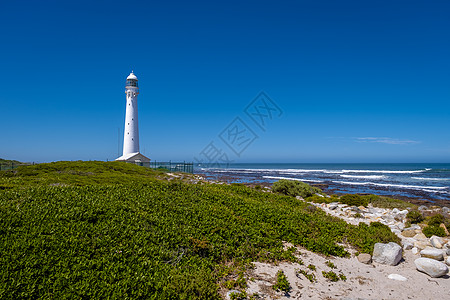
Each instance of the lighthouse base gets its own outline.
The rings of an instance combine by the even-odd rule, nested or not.
[[[126,162],[139,164],[142,163],[149,163],[150,161],[150,159],[143,155],[139,152],[135,152],[137,153],[129,153],[120,157],[115,160],[118,161],[124,161]]]

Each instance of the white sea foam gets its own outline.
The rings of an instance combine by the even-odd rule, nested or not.
[[[450,178],[433,178],[417,177],[412,177],[412,179],[423,180],[439,181],[450,181]]]
[[[226,173],[231,172],[252,173],[271,172],[275,172],[287,174],[292,174],[292,175],[300,173],[315,173],[336,174],[357,173],[361,173],[390,174],[410,174],[421,173],[432,170],[428,168],[421,170],[349,170],[345,169],[343,170],[321,169],[248,169],[230,168],[227,169],[212,169],[216,172]]]
[[[410,189],[421,190],[431,192],[437,192],[443,190],[448,189],[448,187],[428,186],[420,186],[408,185],[390,184],[386,184],[370,182],[357,182],[337,181],[332,181],[332,182],[340,184],[355,185],[369,185],[385,187],[402,188],[406,189]]]
[[[342,170],[343,173],[373,173],[392,174],[407,174],[422,173],[430,170],[432,169],[427,168],[426,169],[420,170]]]
[[[280,179],[293,180],[297,181],[314,182],[322,182],[324,181],[318,180],[312,180],[296,178],[289,177],[273,176],[263,176],[263,178],[272,179]]]
[[[384,175],[339,175],[342,177],[347,178],[364,179],[372,179],[376,180],[377,179],[384,179],[388,177]]]

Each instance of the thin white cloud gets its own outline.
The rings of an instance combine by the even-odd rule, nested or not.
[[[408,140],[404,140],[395,138],[383,137],[356,137],[358,138],[353,138],[358,142],[378,143],[381,143],[395,145],[407,145],[416,144],[420,143],[420,141]]]

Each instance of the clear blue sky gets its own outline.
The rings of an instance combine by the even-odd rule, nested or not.
[[[449,0],[429,1],[325,1],[319,0],[277,1],[0,1],[0,80],[1,84],[0,105],[0,157],[24,161],[89,160],[114,160],[118,153],[118,127],[122,136],[125,110],[125,79],[132,69],[140,80],[139,112],[141,151],[154,160],[193,160],[211,141],[235,162],[450,162],[450,4]],[[244,109],[261,91],[265,91],[284,113],[268,121],[264,132],[245,114]],[[218,136],[238,116],[258,137],[237,157]]]

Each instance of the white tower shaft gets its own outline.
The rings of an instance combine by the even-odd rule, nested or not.
[[[126,96],[126,107],[125,126],[124,135],[123,154],[124,156],[131,153],[139,153],[139,140],[138,117],[138,107],[137,96],[139,93],[139,89],[137,86],[133,86],[127,85],[125,90]]]

